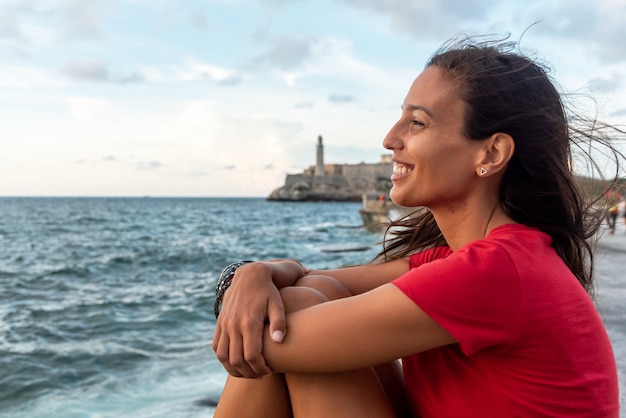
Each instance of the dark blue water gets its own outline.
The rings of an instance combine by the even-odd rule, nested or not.
[[[212,409],[197,405],[196,400],[218,395],[226,376],[209,348],[214,327],[213,308],[215,279],[226,264],[241,259],[298,258],[310,268],[331,268],[368,261],[377,253],[377,246],[365,251],[337,252],[326,251],[375,245],[382,237],[359,228],[358,203],[290,203],[268,202],[262,199],[72,198],[0,198],[0,416],[18,417],[210,417]]]

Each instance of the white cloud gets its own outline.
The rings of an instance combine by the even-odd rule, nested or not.
[[[126,84],[140,82],[144,80],[143,76],[136,72],[118,73],[112,73],[105,62],[98,60],[82,60],[78,61],[71,61],[64,64],[61,68],[61,73],[71,78],[82,81],[107,82],[118,84]]]
[[[316,42],[313,38],[306,36],[276,36],[267,43],[268,50],[254,58],[250,64],[252,68],[261,68],[267,66],[287,71],[292,70],[301,66],[309,59],[313,48]]]
[[[241,80],[242,76],[236,71],[224,68],[214,65],[197,62],[189,62],[187,66],[179,70],[183,80],[196,80],[209,78],[223,84],[236,84]]]
[[[2,5],[4,9],[0,16],[0,35],[4,35],[17,40],[22,40],[35,45],[50,45],[62,40],[79,41],[99,38],[103,35],[102,31],[103,23],[109,15],[115,8],[116,0],[18,0],[8,1],[4,0]]]
[[[588,82],[589,87],[592,93],[603,93],[612,92],[618,90],[623,84],[623,75],[616,72],[612,72],[608,77],[596,77]]]
[[[13,15],[9,13],[5,10],[0,10],[0,38],[14,39],[20,37],[19,31]]]
[[[314,57],[311,64],[308,68],[310,73],[317,74],[331,75],[352,82],[359,81],[369,85],[374,80],[378,83],[384,83],[391,80],[395,85],[396,81],[386,76],[391,69],[385,70],[378,66],[362,60],[355,58],[353,51],[353,43],[347,40],[329,37],[319,42],[313,47]]]
[[[284,72],[278,71],[278,75],[284,82],[287,86],[293,87],[301,77],[305,76],[305,72]]]
[[[626,60],[626,46],[623,41],[626,36],[626,3],[620,0],[600,0],[593,2],[582,0],[553,0],[542,4],[542,8],[536,7],[531,15],[541,22],[534,28],[540,33],[546,34],[561,40],[563,44],[583,45],[586,55],[578,58],[588,61],[592,58],[596,58],[606,63],[613,63]]]
[[[90,38],[98,38],[102,36],[102,21],[115,5],[115,0],[91,0],[87,1],[81,0],[60,0],[55,11],[59,18],[60,27],[64,33],[64,35],[72,40]]]
[[[151,65],[138,65],[137,73],[146,81],[160,83],[176,83],[182,81],[187,82],[201,80],[213,81],[217,85],[236,85],[243,81],[244,75],[237,70],[224,67],[196,60],[189,60],[181,64]]]
[[[46,70],[38,68],[34,66],[24,66],[10,65],[8,66],[0,67],[0,87],[4,87],[30,90],[41,87],[62,86],[64,83],[49,74]]]
[[[67,100],[70,115],[76,119],[88,121],[97,121],[108,114],[110,109],[109,103],[105,100],[86,97],[72,97]]]
[[[427,0],[417,1],[395,0],[343,0],[344,3],[366,12],[371,16],[385,17],[389,19],[389,28],[422,40],[426,38],[439,40],[459,31],[461,27],[469,22],[487,22],[489,11],[493,9],[493,2],[489,0],[476,0],[472,1],[460,0]]]

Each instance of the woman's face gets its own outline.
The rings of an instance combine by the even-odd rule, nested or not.
[[[458,210],[466,202],[467,196],[472,190],[480,160],[479,152],[482,142],[465,138],[463,134],[463,118],[465,103],[458,97],[456,84],[442,77],[441,69],[434,65],[425,69],[414,81],[403,103],[401,118],[390,130],[383,142],[384,147],[393,151],[394,167],[392,177],[393,186],[390,195],[393,201],[402,206],[426,206],[433,210],[442,207],[452,211]]]

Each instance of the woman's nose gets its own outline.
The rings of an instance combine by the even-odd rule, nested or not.
[[[399,122],[397,122],[390,130],[384,138],[383,143],[384,148],[391,150],[396,149],[400,149],[402,146],[402,141],[398,134],[398,126]]]

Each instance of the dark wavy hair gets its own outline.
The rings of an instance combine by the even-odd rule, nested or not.
[[[602,221],[602,214],[595,210],[593,204],[580,190],[573,172],[573,147],[583,153],[592,168],[597,168],[588,150],[592,145],[605,147],[617,165],[614,182],[619,171],[619,160],[624,157],[609,143],[614,135],[623,135],[623,131],[610,125],[599,123],[595,118],[587,119],[566,111],[563,98],[549,75],[549,67],[536,62],[519,51],[517,43],[508,41],[508,37],[494,41],[462,36],[446,43],[429,59],[427,66],[438,66],[446,78],[457,84],[459,97],[465,102],[464,135],[471,140],[483,140],[498,132],[507,133],[513,137],[515,144],[514,153],[505,170],[500,187],[500,200],[506,214],[517,222],[540,230],[552,236],[554,248],[589,294],[593,294],[593,239]],[[386,232],[382,250],[375,259],[379,261],[401,258],[423,249],[447,244],[430,211],[423,209],[389,224]]]

